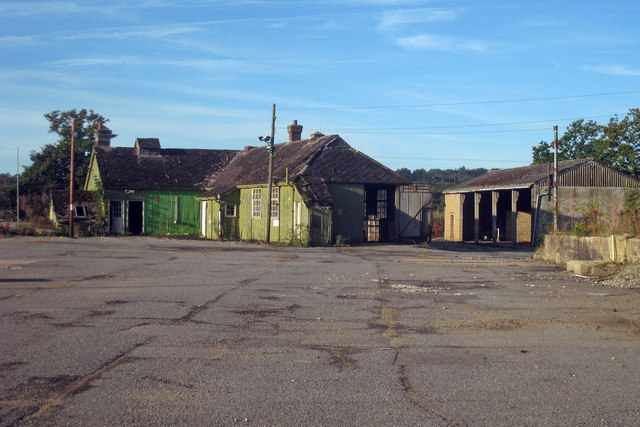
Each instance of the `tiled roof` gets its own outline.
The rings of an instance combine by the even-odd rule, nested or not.
[[[145,149],[161,149],[160,143],[158,138],[137,138],[136,142],[139,147]]]
[[[540,181],[546,180],[549,175],[549,163],[514,168],[495,170],[490,171],[485,174],[451,187],[444,191],[444,193],[459,193],[473,191],[498,189],[521,188],[526,188],[531,186]],[[558,167],[558,173],[564,172],[588,162],[592,159],[584,159],[568,160],[559,162]],[[553,166],[551,166],[551,173],[553,173]]]
[[[103,187],[107,189],[133,189],[182,190],[203,188],[203,181],[208,177],[214,177],[239,152],[236,150],[178,149],[159,149],[160,156],[152,156],[138,155],[136,148],[116,147],[99,147],[94,148]],[[155,147],[154,138],[137,140],[146,142]]]
[[[329,206],[333,204],[326,185],[330,183],[351,184],[407,184],[407,180],[381,164],[351,147],[337,135],[331,135],[312,140],[303,140],[275,145],[273,164],[273,183],[284,182],[288,173],[289,181],[295,184],[299,191],[306,196],[310,206]],[[266,184],[268,180],[268,152],[266,147],[246,149],[239,153],[229,165],[215,177],[209,180],[209,190],[201,195],[204,197],[214,197],[218,194],[222,195],[241,185]]]

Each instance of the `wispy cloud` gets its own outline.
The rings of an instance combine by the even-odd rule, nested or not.
[[[179,26],[168,26],[159,27],[155,26],[149,27],[125,28],[104,29],[99,31],[85,32],[59,36],[58,39],[63,41],[68,40],[99,39],[119,39],[142,38],[161,38],[181,34],[201,31],[201,27],[189,25],[181,25]]]
[[[419,9],[404,9],[388,12],[384,14],[378,26],[379,31],[388,31],[397,27],[405,26],[410,24],[434,22],[450,22],[456,20],[457,14],[453,10],[445,9],[423,8]]]
[[[51,1],[13,2],[0,3],[0,16],[9,17],[19,17],[21,18],[42,15],[60,14],[97,13],[108,15],[112,15],[125,8],[143,8],[174,7],[179,4],[171,1],[159,0],[143,0],[132,2],[126,0],[105,2],[69,1],[63,1],[49,0]]]
[[[404,48],[412,50],[425,50],[442,51],[463,53],[468,52],[484,54],[489,52],[489,47],[486,42],[475,40],[428,34],[421,34],[413,36],[396,39],[397,44]]]
[[[114,65],[145,65],[146,61],[142,59],[134,57],[88,57],[86,58],[81,58],[63,59],[49,62],[44,65],[51,66],[83,67],[91,66]]]
[[[38,43],[38,41],[35,37],[29,36],[18,36],[8,35],[6,36],[0,36],[0,47],[15,47],[19,46],[30,45]]]
[[[583,70],[589,71],[601,74],[611,75],[618,76],[623,76],[640,77],[640,69],[632,69],[625,66],[619,65],[609,64],[611,65],[587,66],[583,67]]]
[[[139,56],[96,56],[94,57],[82,57],[56,60],[43,64],[49,67],[61,67],[71,68],[112,66],[135,67],[171,67],[208,72],[213,71],[226,71],[236,73],[254,74],[287,73],[295,72],[289,65],[295,62],[291,60],[252,60],[228,58],[222,59],[185,59],[179,60],[150,58]]]
[[[47,14],[58,13],[75,13],[84,12],[90,8],[80,6],[74,2],[66,1],[38,1],[36,2],[8,2],[0,4],[0,16],[13,17],[24,17]]]

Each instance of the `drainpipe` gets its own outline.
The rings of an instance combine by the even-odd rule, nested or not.
[[[537,225],[538,213],[540,208],[541,198],[549,195],[551,193],[545,193],[537,195],[536,208],[534,215],[534,220],[531,243],[532,248],[534,248],[537,229]]]

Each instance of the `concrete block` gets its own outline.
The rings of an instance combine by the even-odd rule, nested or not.
[[[571,260],[567,262],[567,271],[569,271],[579,275],[587,275],[591,273],[595,266],[604,262],[604,260]]]

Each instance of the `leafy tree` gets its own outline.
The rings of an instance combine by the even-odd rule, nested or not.
[[[401,176],[410,180],[412,179],[412,171],[407,168],[401,168],[396,170],[396,172]]]
[[[486,168],[467,169],[463,166],[457,169],[431,169],[427,171],[422,168],[416,169],[412,172],[406,168],[401,168],[396,170],[397,173],[409,179],[414,183],[425,184],[432,186],[434,190],[434,207],[441,212],[444,208],[444,202],[443,191],[448,188],[458,183],[465,181],[483,174],[487,172]]]
[[[590,157],[598,160],[602,157],[605,146],[602,139],[603,131],[603,127],[591,120],[585,122],[583,118],[570,123],[565,132],[558,140],[558,160],[567,160]],[[550,142],[542,141],[537,145],[532,148],[533,154],[533,164],[540,164],[553,162],[554,154],[554,146],[553,141]]]
[[[16,184],[17,180],[17,176],[16,175],[12,175],[8,173],[0,173],[0,185],[7,185]]]
[[[637,178],[640,178],[640,108],[629,109],[628,113],[622,120],[618,120],[617,116],[611,118],[608,124],[604,128],[604,135],[607,142],[607,151],[605,154],[610,160],[610,165],[619,170],[628,173]]]
[[[616,115],[605,125],[600,125],[591,120],[587,121],[580,119],[573,122],[568,126],[564,134],[558,140],[558,160],[569,160],[590,157],[599,162],[640,178],[640,109],[630,109],[628,114],[620,121]],[[538,145],[532,147],[533,164],[549,163],[553,161],[553,142],[541,141]]]
[[[72,122],[75,118],[74,157],[74,187],[81,188],[87,171],[89,159],[94,140],[94,133],[100,123],[105,123],[109,120],[91,110],[83,109],[79,111],[74,109],[66,111],[56,110],[43,115],[50,122],[49,133],[56,133],[59,137],[57,144],[45,144],[39,152],[34,151],[30,152],[31,165],[25,168],[21,181],[26,185],[44,185],[56,188],[63,188],[69,185],[71,128]]]

